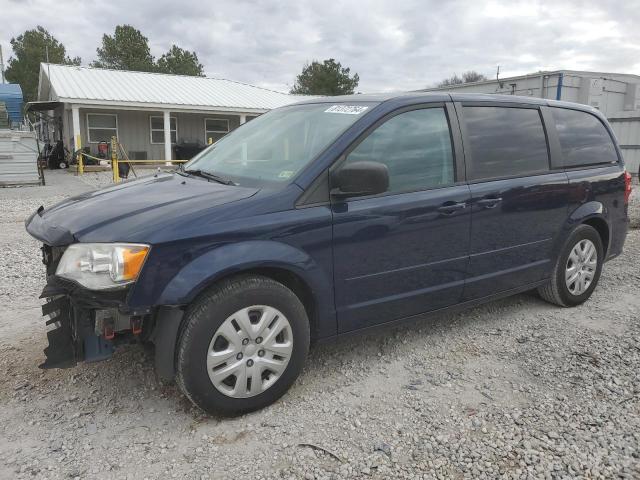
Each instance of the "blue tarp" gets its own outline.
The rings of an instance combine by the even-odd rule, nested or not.
[[[7,109],[10,122],[22,123],[23,118],[23,97],[20,85],[16,84],[4,84],[0,83],[0,102],[5,103]]]

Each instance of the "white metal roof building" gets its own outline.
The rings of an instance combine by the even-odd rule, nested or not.
[[[608,119],[620,144],[627,168],[636,175],[640,167],[640,76],[628,74],[564,70],[537,72],[531,74],[444,87],[427,89],[424,91],[439,91],[454,90],[459,92],[508,94],[561,100],[589,105],[599,109]]]
[[[246,121],[268,110],[300,101],[300,97],[225,79],[113,70],[41,63],[38,96],[39,101],[60,102],[54,116],[60,121],[59,134],[68,146],[74,145],[76,150],[85,145],[94,150],[97,144],[114,135],[132,153],[131,158],[146,159],[172,159],[172,145],[183,143],[205,144],[214,141]]]
[[[53,100],[84,105],[88,104],[169,109],[210,110],[214,108],[221,111],[261,113],[297,101],[295,96],[225,79],[102,69],[78,66],[55,65],[42,63],[41,69],[38,98],[42,100]]]

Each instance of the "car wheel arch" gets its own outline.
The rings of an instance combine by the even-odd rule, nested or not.
[[[333,310],[333,291],[330,287],[331,272],[324,272],[306,252],[287,244],[271,240],[262,240],[236,243],[214,248],[192,260],[181,268],[167,284],[154,303],[158,305],[187,305],[214,284],[230,277],[247,273],[260,275],[271,278],[283,284],[295,293],[304,305],[312,322],[311,329],[312,335],[319,331],[319,319],[331,313],[325,310]],[[321,315],[320,310],[326,311]]]
[[[312,341],[320,336],[320,319],[322,315],[319,308],[320,302],[326,302],[330,299],[319,298],[313,283],[296,268],[286,264],[272,261],[257,261],[241,264],[230,265],[224,269],[218,270],[194,287],[180,302],[174,300],[173,304],[180,308],[170,308],[168,298],[163,292],[166,306],[158,309],[166,319],[156,319],[155,329],[152,341],[156,345],[161,344],[164,355],[156,357],[156,371],[161,379],[168,382],[172,381],[175,373],[175,354],[177,346],[184,323],[184,314],[186,306],[197,300],[198,296],[203,295],[217,284],[236,278],[240,278],[253,275],[263,276],[279,282],[288,288],[299,298],[305,309],[307,314]]]
[[[611,234],[611,227],[607,218],[608,212],[606,208],[601,202],[595,201],[589,201],[579,206],[570,214],[567,229],[569,234],[578,226],[584,224],[593,227],[599,234],[603,243],[605,258],[608,251],[609,241]]]
[[[194,298],[204,293],[218,283],[225,281],[231,280],[236,277],[251,276],[262,276],[273,280],[283,285],[293,292],[300,300],[305,308],[310,324],[310,329],[313,340],[316,332],[317,323],[318,323],[317,300],[314,295],[313,290],[309,283],[302,276],[291,269],[281,265],[262,265],[258,266],[247,266],[230,270],[215,276],[205,285],[200,290]]]
[[[598,233],[602,241],[604,253],[606,258],[608,251],[610,235],[610,227],[607,221],[601,216],[593,216],[582,221],[581,224],[588,225],[595,229]]]

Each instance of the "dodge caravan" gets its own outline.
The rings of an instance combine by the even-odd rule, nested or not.
[[[117,346],[133,339],[154,344],[156,373],[162,381],[174,380],[189,399],[206,411],[230,414],[263,408],[283,395],[301,372],[310,343],[423,315],[474,305],[536,288],[543,299],[565,308],[585,303],[595,289],[605,262],[621,253],[628,227],[628,202],[632,185],[610,126],[599,111],[582,105],[511,96],[410,93],[385,96],[361,95],[315,99],[271,111],[241,126],[174,172],[158,174],[72,198],[48,209],[41,207],[26,222],[27,231],[41,242],[47,278],[42,309],[50,326],[44,369],[109,358]]]

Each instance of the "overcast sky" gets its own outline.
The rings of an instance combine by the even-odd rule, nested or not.
[[[431,86],[445,77],[472,69],[494,78],[497,64],[503,76],[563,68],[640,74],[640,4],[639,0],[617,1],[488,1],[398,0],[390,1],[292,0],[288,1],[116,0],[94,2],[89,0],[0,0],[0,40],[6,61],[10,53],[10,38],[41,24],[65,45],[70,56],[81,56],[84,65],[94,60],[103,33],[112,33],[117,24],[129,23],[139,29],[149,38],[152,54],[158,58],[173,43],[197,53],[207,75],[245,82],[282,91],[290,88],[305,62],[317,59],[335,58],[360,76],[359,92],[416,89]]]

